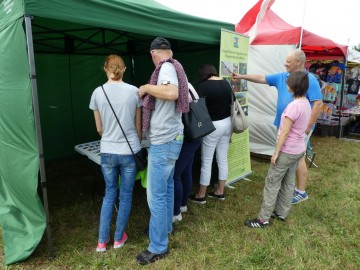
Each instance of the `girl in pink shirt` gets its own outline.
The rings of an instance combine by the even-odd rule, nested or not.
[[[291,203],[295,186],[295,172],[299,161],[304,155],[306,149],[304,142],[305,134],[311,113],[311,107],[309,102],[305,96],[309,84],[308,73],[300,71],[290,73],[287,80],[288,91],[293,94],[294,100],[286,108],[282,114],[278,134],[277,141],[274,153],[271,158],[271,162],[268,173],[265,180],[265,185],[263,193],[263,203],[258,218],[249,220],[245,220],[245,225],[252,228],[261,228],[266,227],[269,223],[270,218],[277,218],[284,221],[288,215],[291,207]]]

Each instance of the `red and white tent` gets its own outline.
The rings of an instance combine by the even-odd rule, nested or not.
[[[251,45],[281,45],[288,44],[299,45],[301,37],[301,48],[306,54],[308,59],[333,59],[343,60],[347,53],[347,46],[336,43],[329,39],[322,37],[304,29],[302,34],[302,27],[294,27],[283,20],[269,8],[265,15],[257,26],[256,36],[254,36],[251,42]],[[250,17],[257,16],[253,12],[257,11],[251,9],[236,26],[236,32],[246,35],[249,35],[251,29],[244,31],[245,28],[242,26],[244,21],[248,22]]]
[[[307,59],[327,60],[345,60],[347,52],[347,46],[338,44],[328,39],[312,33],[299,27],[295,27],[287,23],[274,13],[270,8],[275,0],[260,0],[248,11],[236,26],[236,32],[250,36],[250,45],[248,55],[248,61],[247,74],[271,74],[285,71],[284,65],[285,59],[288,53],[296,48],[301,44],[301,49],[307,54]],[[277,97],[277,90],[273,87],[266,85],[248,82],[248,87],[249,91],[248,96],[250,128],[250,144],[251,152],[266,155],[272,155],[274,150],[276,139],[277,130],[273,123],[275,116]]]

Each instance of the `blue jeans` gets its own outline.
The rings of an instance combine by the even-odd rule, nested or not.
[[[173,140],[165,144],[157,145],[150,144],[148,159],[147,186],[147,200],[151,215],[150,217],[149,232],[150,243],[148,247],[148,250],[153,253],[158,254],[164,253],[168,248],[168,233],[172,233],[172,224],[174,201],[174,181],[173,179],[175,163],[179,155],[183,141],[181,140]]]
[[[102,205],[100,217],[99,234],[99,242],[105,243],[109,240],[110,230],[110,226],[115,202],[119,195],[119,205],[114,240],[119,241],[121,240],[126,227],[131,209],[133,188],[137,171],[135,166],[135,162],[132,155],[120,155],[103,153],[101,156],[101,167],[105,183],[105,194]],[[118,196],[119,184],[119,177],[121,171],[120,192]]]
[[[180,215],[180,206],[186,206],[190,194],[192,189],[192,169],[195,153],[201,144],[202,140],[200,139],[193,141],[187,141],[185,140],[182,146],[180,154],[178,159],[176,162],[174,172],[174,215]]]

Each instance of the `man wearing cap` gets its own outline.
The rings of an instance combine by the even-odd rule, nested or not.
[[[288,104],[293,100],[293,96],[288,91],[286,81],[289,73],[297,71],[303,71],[306,58],[305,54],[301,49],[296,49],[289,53],[287,57],[284,65],[287,71],[281,73],[266,75],[245,75],[233,73],[232,79],[242,79],[257,83],[267,84],[270,86],[275,86],[278,91],[277,109],[274,124],[275,126],[279,127],[281,115]],[[305,143],[306,147],[315,125],[314,125],[321,111],[323,103],[319,83],[315,77],[311,74],[309,74],[309,87],[307,91],[306,96],[312,107],[311,115],[306,132]],[[304,157],[300,161],[296,173],[297,183],[297,187],[295,187],[294,195],[291,203],[294,204],[307,200],[308,196],[305,190],[308,172]],[[276,213],[280,215],[282,213]]]
[[[169,253],[168,240],[168,234],[172,232],[172,227],[174,196],[174,182],[173,178],[175,162],[178,158],[183,142],[183,126],[181,118],[181,113],[189,111],[188,96],[188,84],[186,75],[182,66],[178,61],[172,58],[173,54],[169,41],[161,37],[157,37],[152,42],[150,48],[150,53],[155,69],[151,76],[149,84],[144,85],[139,88],[139,94],[143,102],[143,108],[142,125],[143,131],[148,131],[150,143],[148,159],[147,184],[147,200],[150,211],[149,234],[150,243],[147,249],[136,256],[137,263],[144,265],[148,264],[165,257]]]

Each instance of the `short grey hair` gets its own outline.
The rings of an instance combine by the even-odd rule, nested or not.
[[[292,52],[294,56],[296,56],[297,59],[303,63],[307,62],[306,61],[306,57],[305,53],[301,50],[299,49],[297,49]]]

